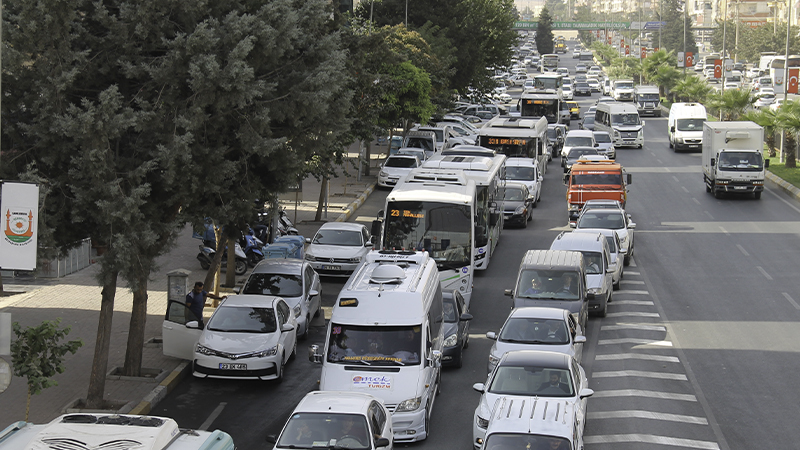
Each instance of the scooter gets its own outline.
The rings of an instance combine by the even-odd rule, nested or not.
[[[200,251],[197,256],[197,258],[203,270],[208,270],[213,262],[216,253],[215,249],[204,244],[200,244],[199,247]],[[235,253],[236,257],[235,266],[235,275],[243,275],[247,272],[248,264],[247,257],[238,242],[235,245]],[[223,270],[227,268],[227,248],[222,257],[222,261],[221,266]]]
[[[263,241],[256,237],[253,230],[251,229],[249,234],[245,234],[240,241],[244,243],[243,251],[246,257],[247,263],[250,267],[255,267],[260,261],[264,259],[264,254],[262,249],[264,245]]]

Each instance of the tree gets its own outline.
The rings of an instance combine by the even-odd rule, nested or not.
[[[695,35],[691,19],[686,16],[683,9],[681,0],[664,0],[662,7],[662,20],[667,23],[661,30],[661,49],[676,52],[693,52],[696,56],[698,53]]]
[[[777,112],[776,120],[776,124],[779,129],[785,132],[785,139],[783,153],[785,167],[790,168],[797,168],[797,160],[796,156],[797,150],[797,144],[800,134],[800,103],[793,101],[786,101]]]
[[[755,99],[750,90],[745,90],[731,89],[720,92],[713,93],[709,96],[708,105],[720,115],[720,120],[729,121],[735,121],[750,108],[755,101]]]
[[[673,99],[685,102],[690,102],[705,103],[712,90],[706,81],[693,74],[688,74],[678,79],[674,86],[671,90],[671,94],[677,98]]]
[[[549,14],[554,20],[559,21],[571,21],[571,15],[568,10],[568,6],[566,1],[560,0],[545,0],[544,4],[544,8],[548,10]]]
[[[553,20],[546,6],[541,11],[539,16],[535,39],[537,49],[540,54],[548,54],[553,53],[554,47],[554,38],[552,30],[552,24]]]
[[[742,115],[741,120],[746,120],[751,121],[763,127],[764,128],[765,142],[768,148],[768,153],[770,157],[776,157],[776,151],[775,149],[776,139],[775,135],[778,128],[777,115],[775,111],[768,109],[760,109],[758,110],[751,110]]]
[[[65,372],[64,357],[67,353],[75,354],[83,344],[82,340],[75,340],[64,343],[59,343],[70,331],[72,327],[59,328],[60,318],[53,321],[44,321],[40,325],[23,329],[18,322],[14,322],[12,326],[16,338],[11,345],[11,351],[14,376],[25,377],[27,384],[27,398],[25,420],[28,420],[31,396],[40,394],[43,389],[58,385],[56,381],[51,379],[54,375]]]

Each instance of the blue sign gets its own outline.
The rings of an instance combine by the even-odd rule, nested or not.
[[[643,29],[659,29],[665,26],[666,26],[666,22],[652,21],[648,22],[646,22]]]

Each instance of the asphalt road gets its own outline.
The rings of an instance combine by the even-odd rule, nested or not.
[[[800,205],[770,184],[761,199],[737,198],[717,199],[705,192],[699,167],[699,154],[672,152],[666,142],[666,118],[646,118],[645,149],[617,149],[617,158],[633,176],[627,207],[637,225],[633,263],[626,268],[620,290],[614,292],[607,318],[590,318],[583,360],[594,396],[589,399],[585,449],[754,449],[766,446],[777,449],[796,448],[800,437],[796,417],[800,396],[794,380],[800,369],[800,326],[800,282],[796,274],[800,252]],[[558,233],[566,229],[565,190],[558,161],[552,161],[546,174],[542,199],[527,229],[505,229],[489,268],[476,276],[472,303],[471,344],[464,354],[464,368],[444,371],[442,391],[432,414],[430,438],[423,442],[402,447],[468,450],[471,446],[472,416],[480,395],[470,387],[485,380],[490,343],[484,333],[498,330],[510,310],[510,299],[501,293],[513,285],[520,259],[527,249],[546,249]],[[289,365],[284,383],[186,379],[152,413],[174,417],[182,427],[226,430],[242,450],[269,448],[264,439],[267,434],[277,434],[298,401],[317,384],[320,367],[307,361],[306,345],[324,342],[324,322],[317,318],[309,339],[298,346],[298,358]],[[370,222],[382,207],[388,191],[378,191],[353,216],[353,220]],[[323,304],[331,306],[344,280],[324,279]],[[583,109],[598,98],[598,94],[577,98]],[[574,68],[571,52],[561,58],[564,66]]]

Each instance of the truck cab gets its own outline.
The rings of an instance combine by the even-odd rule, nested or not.
[[[564,175],[564,182],[567,186],[567,201],[569,221],[574,222],[577,218],[584,203],[591,199],[618,200],[624,209],[627,198],[627,185],[631,184],[631,174],[625,173],[622,165],[614,161],[598,161],[581,159],[574,164],[569,173]]]

